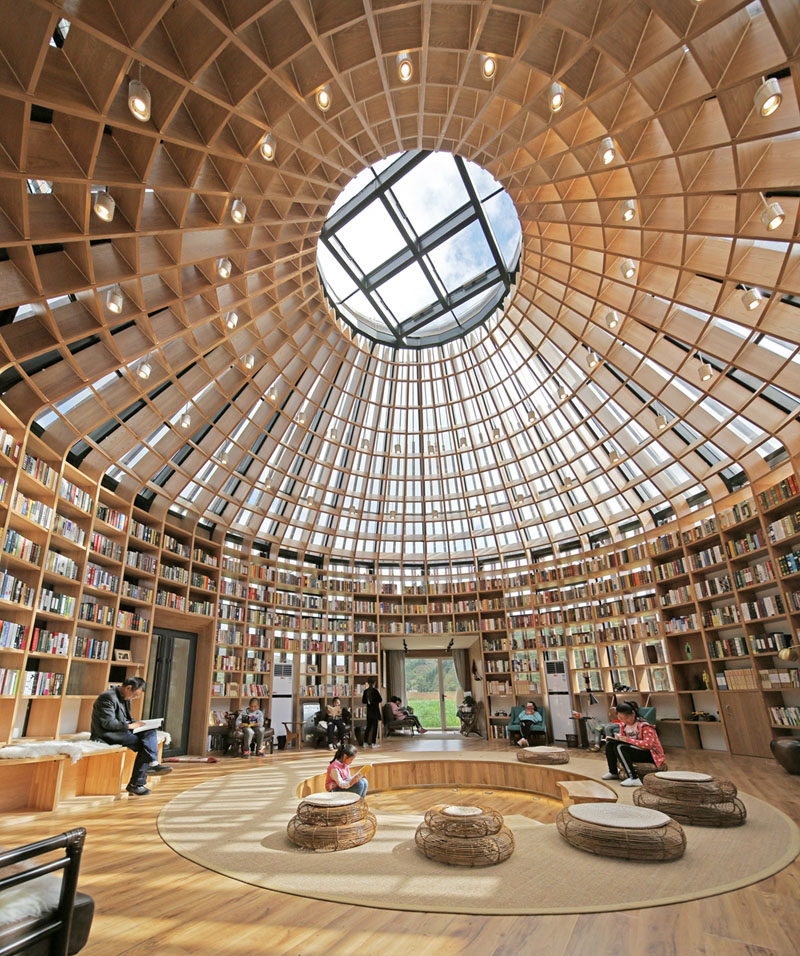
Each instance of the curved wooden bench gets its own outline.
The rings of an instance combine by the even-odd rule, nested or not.
[[[369,787],[371,791],[445,786],[486,787],[539,793],[557,800],[561,800],[560,781],[589,781],[585,775],[567,770],[562,766],[524,764],[517,761],[482,761],[462,759],[428,759],[416,761],[406,760],[376,762],[368,774]],[[326,773],[322,773],[305,779],[297,788],[297,796],[302,797],[324,790]]]
[[[589,779],[579,779],[581,780],[559,781],[557,785],[561,792],[561,796],[564,807],[589,802],[601,802],[616,803],[618,798],[615,792],[600,782]]]

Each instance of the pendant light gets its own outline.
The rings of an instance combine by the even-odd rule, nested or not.
[[[134,78],[129,79],[127,100],[129,109],[134,118],[142,122],[148,122],[151,116],[151,95],[149,89],[142,81],[141,77],[142,67],[139,62],[139,74],[138,79]]]

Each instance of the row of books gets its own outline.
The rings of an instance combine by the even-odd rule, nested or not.
[[[32,607],[35,590],[24,581],[17,579],[5,570],[0,578],[0,599],[27,607]]]
[[[111,641],[95,638],[94,636],[85,634],[76,634],[74,640],[73,653],[76,657],[80,657],[98,660],[107,660],[109,655],[111,645]]]
[[[797,668],[782,668],[778,669],[759,669],[762,689],[767,690],[785,690],[800,687],[800,670]]]
[[[57,696],[61,694],[65,675],[61,672],[31,671],[25,671],[22,696]]]
[[[76,597],[57,592],[43,586],[40,591],[38,609],[47,613],[51,613],[70,618],[74,616],[76,604]]]
[[[59,492],[59,496],[64,500],[68,501],[87,514],[91,514],[93,506],[93,499],[90,494],[73,483],[62,477]]]
[[[24,649],[28,627],[25,625],[5,620],[0,620],[0,649],[9,649],[20,650]]]
[[[40,564],[43,549],[41,545],[32,541],[9,527],[7,531],[6,538],[3,547],[4,552],[36,565]]]
[[[714,672],[718,689],[723,690],[754,690],[758,689],[755,672],[751,668],[733,669]]]
[[[45,628],[35,627],[31,634],[29,649],[30,653],[55,654],[67,656],[69,652],[69,635],[65,632],[54,632]]]
[[[18,461],[22,446],[21,442],[4,428],[0,427],[0,452],[14,461]]]
[[[787,707],[770,707],[769,710],[771,718],[773,724],[784,726],[796,727],[800,727],[800,708],[796,706],[791,706]]]
[[[0,667],[0,695],[5,696],[15,696],[19,685],[20,670],[3,667]]]
[[[29,498],[21,492],[17,492],[14,496],[12,503],[12,509],[21,516],[27,518],[34,523],[48,530],[52,522],[54,513],[52,508],[39,500]]]
[[[758,495],[758,500],[761,507],[765,510],[790,499],[798,494],[798,485],[797,480],[794,474],[790,474],[787,478],[779,482]]]
[[[26,453],[22,458],[20,465],[20,470],[32,477],[51,490],[54,490],[58,477],[58,470],[37,457]]]

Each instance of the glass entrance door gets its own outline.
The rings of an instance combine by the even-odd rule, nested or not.
[[[459,723],[456,713],[455,695],[458,684],[452,659],[448,656],[422,658],[406,657],[405,663],[407,704],[412,708],[425,729],[442,731],[458,729]]]
[[[155,628],[151,642],[143,714],[147,718],[164,717],[162,728],[171,735],[171,743],[162,751],[165,757],[187,754],[197,636],[191,633]]]

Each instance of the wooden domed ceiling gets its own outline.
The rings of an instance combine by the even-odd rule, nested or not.
[[[350,560],[444,561],[505,555],[654,520],[762,474],[798,443],[800,247],[798,243],[800,5],[794,0],[508,0],[504,3],[364,0],[99,0],[55,4],[47,0],[1,0],[0,61],[0,387],[6,410],[46,436],[50,446],[158,513],[167,509],[295,551]],[[452,151],[482,166],[510,192],[523,228],[519,281],[503,314],[459,342],[417,351],[393,351],[350,333],[326,308],[316,268],[317,237],[339,191],[366,165],[407,149]],[[564,107],[552,112],[549,96],[553,82],[563,87]],[[783,102],[770,114],[763,100],[778,86]],[[399,53],[411,63],[411,80],[399,78]],[[144,121],[129,109],[129,92],[146,114]],[[331,99],[326,113],[316,103],[323,87]],[[487,54],[497,69],[484,78]]]

